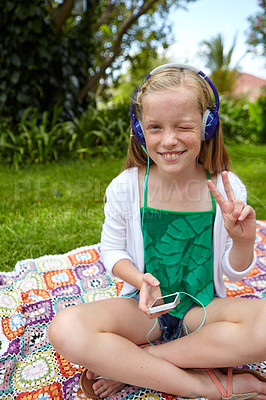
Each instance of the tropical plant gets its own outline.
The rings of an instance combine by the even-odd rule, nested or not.
[[[57,160],[62,157],[62,154],[67,155],[72,151],[77,137],[74,131],[74,124],[70,121],[63,121],[59,118],[62,108],[55,106],[53,112],[51,122],[47,111],[43,113],[41,120],[39,120],[39,114],[37,109],[30,107],[25,110],[20,121],[15,125],[15,133],[11,130],[8,123],[3,123],[1,127],[0,138],[0,157],[4,162],[12,164],[16,168],[24,164],[43,163],[53,160]]]
[[[11,164],[16,169],[26,164],[46,163],[55,160],[66,158],[83,158],[100,154],[104,154],[108,156],[121,156],[126,154],[129,135],[129,103],[122,103],[108,109],[104,109],[97,111],[92,107],[78,119],[76,118],[72,121],[63,121],[61,117],[62,107],[55,106],[53,112],[51,121],[47,111],[43,113],[41,120],[39,118],[39,113],[37,109],[30,107],[25,110],[20,121],[14,126],[14,130],[11,130],[7,122],[0,124],[0,160],[5,163]]]
[[[120,156],[126,154],[129,137],[129,104],[125,102],[117,104],[109,108],[97,110],[90,108],[87,113],[82,114],[81,118],[74,120],[76,134],[78,138],[77,145],[77,154],[82,158],[89,155],[101,154],[105,154],[109,156]]]
[[[219,93],[229,93],[233,91],[237,79],[239,75],[237,70],[237,66],[233,67],[231,65],[232,59],[232,55],[234,51],[237,37],[234,38],[232,45],[226,54],[223,37],[220,33],[217,36],[212,38],[208,41],[206,40],[201,43],[201,47],[200,54],[205,58],[206,62],[206,66],[211,72],[210,76],[214,83]]]

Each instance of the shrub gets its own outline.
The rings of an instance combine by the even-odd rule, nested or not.
[[[99,154],[110,156],[121,156],[126,153],[129,134],[129,115],[127,115],[129,107],[122,104],[114,108],[106,109],[97,111],[91,108],[87,112],[82,114],[80,119],[75,118],[74,121],[63,121],[60,116],[62,111],[62,107],[55,106],[51,118],[46,110],[42,115],[41,121],[37,109],[30,107],[25,110],[20,121],[11,129],[9,123],[5,122],[0,125],[0,160],[11,165],[17,169],[24,164],[43,163],[64,158],[83,158]]]
[[[262,95],[255,102],[251,102],[244,98],[235,99],[224,96],[220,96],[220,109],[219,113],[222,124],[225,141],[234,141],[240,143],[266,143],[265,130],[265,118],[264,118],[266,106],[266,97]]]
[[[83,113],[80,119],[75,119],[74,121],[76,133],[78,137],[78,144],[77,153],[80,155],[90,155],[102,153],[111,156],[120,155],[125,154],[128,145],[130,120],[129,119],[129,105],[125,103],[121,103],[108,109],[102,109],[97,111],[91,108],[89,109],[88,113]]]
[[[254,140],[255,143],[266,143],[266,96],[260,95],[256,102],[255,103],[251,102],[248,103],[248,111],[250,119],[249,124],[249,130]]]
[[[15,129],[11,130],[7,122],[3,123],[0,134],[0,158],[6,163],[12,164],[16,168],[24,164],[43,163],[58,159],[69,154],[73,149],[75,143],[76,137],[73,123],[69,121],[60,121],[59,116],[62,110],[59,106],[55,106],[53,112],[51,122],[47,110],[43,113],[41,121],[39,121],[38,114],[38,110],[30,107],[25,110],[19,123],[15,124]]]

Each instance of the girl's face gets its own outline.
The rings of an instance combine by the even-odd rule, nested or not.
[[[143,99],[143,109],[142,122],[143,126],[147,152],[151,158],[162,172],[175,173],[182,171],[186,168],[195,168],[196,163],[196,159],[199,153],[201,145],[201,134],[202,118],[195,94],[186,87],[179,87],[181,88],[163,90],[152,94],[145,95]]]

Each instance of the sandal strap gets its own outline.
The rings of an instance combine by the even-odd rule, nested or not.
[[[211,378],[221,393],[224,398],[230,398],[232,395],[232,368],[228,368],[227,379],[227,393],[224,388],[218,379],[213,370],[207,370],[208,373]]]
[[[228,397],[231,397],[232,396],[233,378],[233,370],[230,366],[227,370],[227,385]]]

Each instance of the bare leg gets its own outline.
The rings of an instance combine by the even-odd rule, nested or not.
[[[216,298],[211,304],[206,307],[207,313],[207,318],[203,327],[196,333],[162,345],[153,347],[149,349],[150,353],[168,361],[182,368],[210,368],[234,366],[266,360],[266,343],[265,339],[266,323],[266,302],[262,300],[253,300],[233,298],[222,299]],[[201,324],[203,317],[203,311],[200,307],[196,307],[188,312],[184,320],[189,332],[193,332]],[[194,351],[188,351],[191,347]]]
[[[79,306],[71,307],[59,313],[55,318],[50,327],[50,336],[51,342],[58,352],[70,361],[88,368],[96,373],[114,380],[134,385],[141,386],[185,397],[205,397],[209,399],[221,399],[219,392],[206,373],[196,373],[192,371],[185,371],[175,366],[172,362],[149,353],[136,346],[146,341],[146,336],[154,323],[138,310],[137,303],[131,299],[113,299]],[[255,391],[266,395],[266,383],[259,382],[253,376],[246,379],[242,376],[234,378],[234,389],[241,393],[248,391]],[[151,334],[151,340],[154,340],[160,336],[160,330],[157,326]],[[194,345],[192,341],[186,351],[193,354],[196,350],[196,340]],[[179,350],[176,346],[175,357],[175,365],[179,357]],[[197,336],[192,334],[191,338]]]

